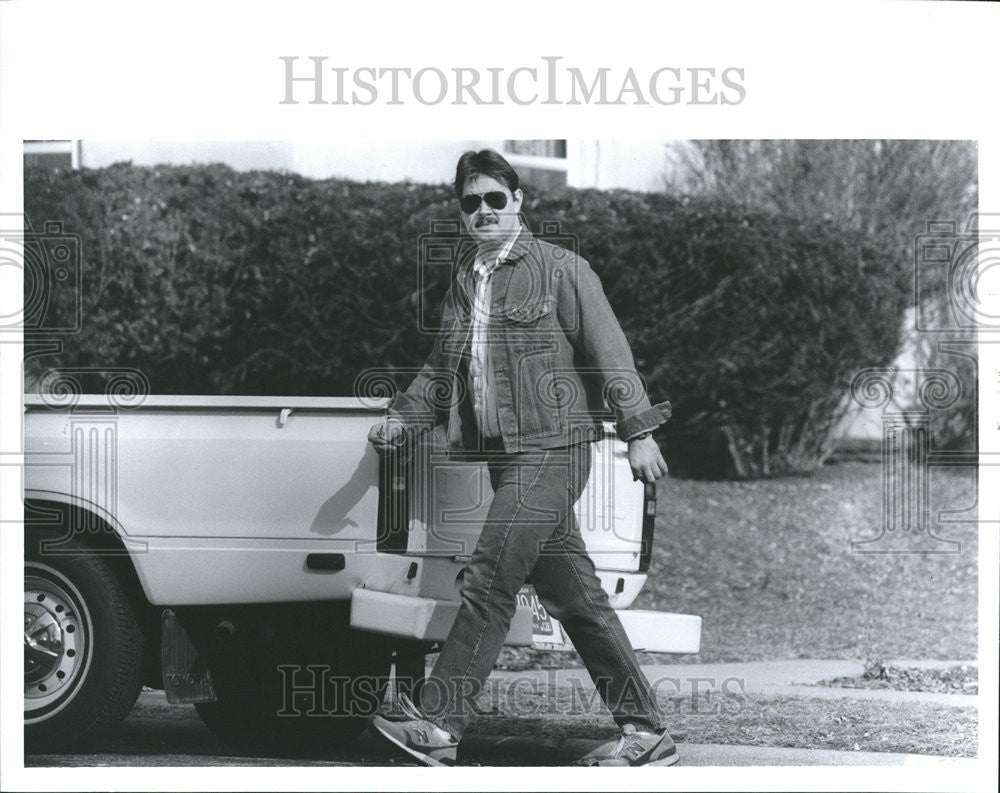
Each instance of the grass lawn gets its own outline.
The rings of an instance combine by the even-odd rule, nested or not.
[[[710,482],[667,478],[659,483],[655,549],[647,583],[632,607],[696,614],[703,618],[702,652],[696,656],[640,655],[643,662],[711,662],[803,658],[870,659],[975,659],[977,655],[977,578],[976,473],[968,468],[933,469],[930,481],[929,506],[931,517],[943,510],[973,510],[964,523],[943,524],[933,530],[940,538],[959,542],[959,549],[946,553],[874,553],[855,550],[850,543],[878,537],[882,523],[882,464],[867,462],[843,462],[826,466],[814,474],[744,482]],[[502,668],[581,665],[577,655],[506,647],[498,662]],[[863,547],[870,552],[919,543],[928,536],[895,532]]]
[[[746,694],[735,697],[720,697],[694,702],[690,696],[663,704],[673,733],[686,742],[854,751],[896,752],[957,757],[976,757],[978,749],[978,718],[976,709],[917,703],[900,703],[843,698],[827,700],[804,697]],[[542,714],[542,703],[532,703],[524,691],[493,713],[475,718],[469,731],[484,735],[544,734],[548,739],[577,738],[612,739],[616,730],[609,714],[603,706],[580,709],[566,689],[561,689]]]
[[[662,481],[658,489],[656,541],[649,579],[634,606],[703,616],[702,651],[698,656],[639,655],[644,662],[702,661],[706,662],[806,658],[837,658],[871,661],[896,658],[971,659],[977,658],[977,529],[974,510],[967,522],[935,526],[936,535],[961,544],[953,553],[860,553],[850,543],[880,536],[882,521],[882,464],[845,461],[827,466],[813,475],[744,482]],[[831,699],[749,693],[705,703],[676,699],[664,705],[672,729],[689,742],[909,753],[969,757],[977,755],[977,709],[935,704],[842,698]],[[549,737],[612,738],[614,727],[603,705],[580,714],[558,704],[569,692],[560,689],[553,700],[535,702],[527,691],[487,717],[475,719],[474,730],[492,734],[526,734],[536,725]],[[933,471],[929,493],[930,514],[976,506],[976,472],[954,468]],[[507,668],[581,665],[577,655],[505,648],[499,663]],[[888,535],[864,548],[874,550],[926,539],[926,535],[907,538]],[[920,686],[908,677],[906,688],[927,688],[927,671]]]
[[[903,668],[890,665],[875,664],[868,667],[862,675],[843,677],[837,677],[830,680],[819,681],[816,685],[829,687],[878,689],[978,695],[978,668],[967,664],[957,665],[942,669]]]
[[[813,475],[744,482],[662,481],[658,493],[656,544],[648,582],[633,606],[701,615],[703,619],[702,651],[695,661],[726,661],[803,658],[887,658],[974,659],[977,654],[977,529],[974,509],[966,523],[944,524],[934,532],[961,545],[955,553],[862,553],[850,543],[879,536],[882,517],[882,465],[874,463],[848,462],[829,465]],[[929,499],[931,519],[941,510],[964,510],[976,505],[976,474],[965,467],[933,470]],[[896,532],[864,547],[875,551],[910,542]]]

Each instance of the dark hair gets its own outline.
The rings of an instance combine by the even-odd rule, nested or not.
[[[511,193],[515,192],[519,186],[519,178],[516,172],[503,156],[491,149],[484,149],[478,152],[467,151],[460,157],[457,165],[454,183],[454,189],[457,196],[461,198],[466,181],[478,175],[490,177],[505,184]]]

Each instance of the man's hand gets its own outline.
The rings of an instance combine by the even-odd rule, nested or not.
[[[384,421],[375,424],[369,429],[368,440],[375,448],[379,454],[383,454],[402,445],[405,438],[405,426],[402,421],[397,418],[387,416]]]
[[[667,465],[656,442],[651,436],[641,439],[635,439],[628,442],[628,454],[629,462],[634,478],[640,480],[649,485],[668,473]]]

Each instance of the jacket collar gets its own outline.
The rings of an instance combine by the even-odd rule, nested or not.
[[[526,225],[522,224],[518,235],[514,241],[508,254],[500,264],[514,263],[525,256],[533,239],[533,235]]]
[[[526,225],[522,224],[518,234],[505,258],[500,261],[501,266],[507,264],[513,265],[526,255],[534,238],[530,230]],[[465,276],[471,274],[478,249],[475,241],[467,237],[460,249],[459,262],[460,275]]]

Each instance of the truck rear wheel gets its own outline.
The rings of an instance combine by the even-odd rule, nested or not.
[[[28,751],[70,746],[116,726],[131,710],[140,692],[143,636],[130,601],[108,564],[76,541],[60,541],[58,548],[46,552],[42,545],[50,536],[31,534],[26,537],[24,577],[24,705],[25,743]]]

